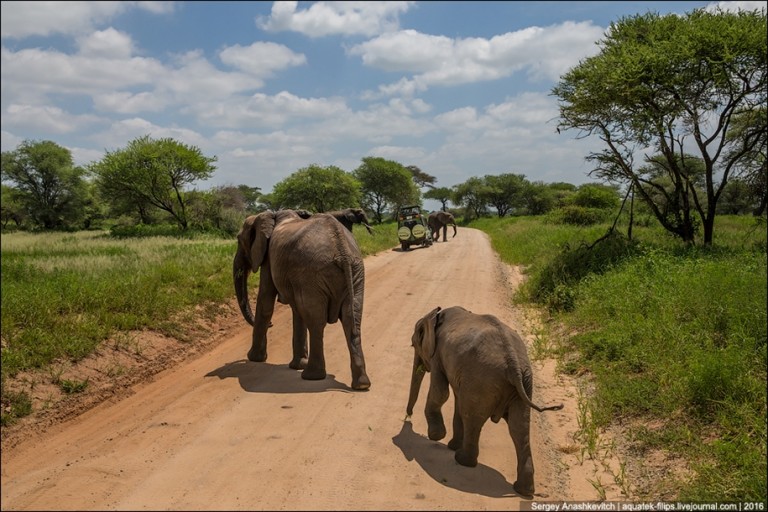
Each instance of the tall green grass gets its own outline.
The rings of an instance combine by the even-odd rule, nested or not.
[[[663,449],[683,457],[694,471],[690,479],[671,483],[679,499],[698,501],[766,501],[766,307],[768,286],[765,225],[752,218],[722,216],[717,221],[713,248],[691,247],[680,243],[652,225],[635,227],[633,242],[608,239],[590,249],[585,249],[608,231],[608,223],[584,229],[548,224],[537,218],[485,219],[470,224],[486,231],[504,261],[527,266],[530,279],[517,298],[547,306],[561,332],[578,334],[556,339],[555,348],[565,372],[590,375],[595,390],[585,407],[583,429],[595,430],[619,422],[628,427],[635,450]]]
[[[153,328],[171,333],[178,332],[178,327],[172,320],[174,314],[187,307],[206,302],[222,302],[232,295],[231,264],[236,242],[230,239],[184,239],[169,237],[154,237],[138,239],[116,239],[99,232],[80,232],[72,234],[35,234],[21,232],[2,235],[1,283],[2,307],[2,380],[23,370],[43,367],[58,358],[77,360],[89,355],[100,342],[114,332],[134,329]]]

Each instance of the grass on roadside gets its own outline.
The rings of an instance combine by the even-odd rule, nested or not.
[[[525,266],[530,278],[515,300],[536,302],[548,308],[558,332],[578,333],[547,344],[558,355],[563,372],[589,376],[594,391],[583,405],[582,432],[595,432],[618,422],[628,427],[633,447],[640,454],[659,449],[684,457],[693,475],[677,482],[665,481],[677,499],[700,501],[766,501],[766,296],[766,226],[749,217],[721,216],[717,221],[714,248],[688,247],[669,237],[658,228],[635,226],[633,243],[613,241],[587,257],[585,247],[606,233],[608,224],[579,228],[545,223],[535,218],[483,219],[469,225],[487,231],[504,261]]]

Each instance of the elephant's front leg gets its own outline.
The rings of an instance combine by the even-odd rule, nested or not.
[[[306,367],[302,373],[302,378],[306,380],[323,380],[326,376],[326,371],[324,355],[324,323],[315,322],[308,326],[309,332],[309,357]]]
[[[425,408],[425,414],[428,425],[428,437],[432,440],[442,440],[446,435],[446,430],[441,409],[449,396],[449,384],[447,378],[439,370],[435,369],[430,374],[430,385]]]
[[[258,291],[252,336],[252,345],[247,356],[250,361],[261,362],[266,361],[267,357],[267,331],[271,323],[277,292],[273,281],[271,275],[268,262],[261,267],[260,275],[260,279]]]
[[[293,326],[293,335],[292,339],[293,355],[291,362],[289,364],[289,368],[297,370],[306,368],[308,363],[307,356],[307,328],[297,311],[292,306]]]
[[[509,409],[507,417],[509,433],[514,443],[517,456],[517,479],[513,485],[513,487],[518,494],[525,496],[532,496],[535,490],[534,481],[534,468],[530,443],[530,408],[519,398],[512,403]]]

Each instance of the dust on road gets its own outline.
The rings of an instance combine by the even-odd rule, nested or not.
[[[460,227],[455,239],[404,252],[397,248],[365,258],[366,280],[362,342],[372,386],[368,392],[352,392],[349,356],[340,323],[326,327],[325,349],[328,377],[321,381],[305,381],[286,365],[290,359],[291,315],[288,307],[277,305],[268,341],[269,359],[266,363],[246,362],[251,329],[241,318],[242,327],[211,349],[162,372],[148,382],[134,386],[131,396],[94,407],[81,415],[2,451],[2,510],[140,510],[144,509],[201,510],[518,510],[523,499],[514,492],[516,457],[505,423],[486,423],[481,435],[478,467],[458,466],[446,444],[451,435],[452,399],[442,408],[450,436],[440,442],[429,441],[423,412],[425,388],[410,422],[404,422],[412,359],[410,340],[415,322],[434,307],[462,306],[474,312],[494,314],[520,332],[531,343],[531,318],[512,306],[510,290],[520,282],[520,272],[499,262],[484,232]],[[596,478],[609,498],[619,495],[606,465],[583,460],[572,439],[577,427],[576,391],[572,384],[555,374],[553,361],[534,362],[534,396],[537,403],[566,403],[564,410],[532,415],[532,438],[537,493],[534,500],[597,500]]]

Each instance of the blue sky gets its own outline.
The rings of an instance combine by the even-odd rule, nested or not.
[[[576,133],[556,134],[557,102],[549,93],[562,74],[598,50],[597,44],[613,20],[648,12],[681,14],[700,7],[765,8],[766,2],[649,1],[407,2],[1,2],[2,59],[1,150],[14,150],[22,140],[52,140],[72,151],[76,164],[85,165],[143,135],[173,138],[218,158],[215,176],[196,187],[247,184],[269,192],[275,184],[301,168],[315,164],[353,171],[365,156],[378,156],[417,166],[437,179],[436,185],[450,187],[471,177],[510,172],[523,174],[531,181],[582,183],[590,181],[585,155],[600,146],[598,140],[576,140]]]

